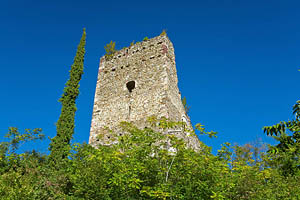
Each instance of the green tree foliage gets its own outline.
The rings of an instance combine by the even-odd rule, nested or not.
[[[134,45],[135,43],[134,39],[130,44],[130,47]]]
[[[0,155],[10,154],[14,154],[15,152],[23,143],[31,141],[40,139],[44,139],[44,134],[42,133],[42,129],[38,128],[32,130],[30,129],[25,129],[25,133],[20,133],[17,127],[9,127],[8,133],[4,136],[4,137],[8,139],[10,141],[6,142],[0,143]]]
[[[203,125],[200,123],[199,123],[195,125],[195,130],[197,130],[199,135],[208,135],[210,139],[211,138],[217,138],[217,132],[213,131],[208,131],[210,132],[205,131],[204,125]]]
[[[271,135],[275,140],[279,142],[279,144],[269,147],[269,161],[272,166],[281,169],[281,173],[285,175],[292,175],[296,173],[300,173],[300,101],[297,101],[293,108],[293,113],[296,119],[287,121],[282,121],[277,124],[272,126],[268,126],[264,127],[264,131],[267,135]]]
[[[162,32],[160,35],[161,36],[163,36],[167,35],[166,30],[164,28]]]
[[[111,147],[103,146],[99,146],[97,150],[85,145],[77,148],[78,154],[74,154],[75,169],[72,173],[77,175],[72,180],[76,186],[74,193],[77,198],[92,199],[209,199],[213,192],[217,193],[222,190],[215,181],[219,175],[214,173],[214,168],[218,167],[227,168],[220,162],[209,162],[215,158],[211,153],[208,147],[201,143],[201,151],[198,153],[186,147],[183,141],[171,135],[164,135],[149,128],[141,130],[129,123],[123,123],[122,126],[125,135],[118,137],[118,144]],[[174,126],[176,124],[162,119],[159,124],[160,127]],[[175,152],[171,153],[167,150],[170,145],[175,148]],[[93,170],[84,170],[88,168]],[[77,177],[81,173],[85,173]]]
[[[40,140],[44,139],[44,134],[43,134],[41,129],[40,128],[32,129],[34,130],[29,129],[25,129],[25,133],[20,133],[17,127],[10,127],[7,134],[4,136],[8,141],[0,143],[0,173],[8,170],[12,168],[13,167],[17,167],[19,163],[21,158],[23,158],[23,154],[19,155],[16,152],[22,144],[28,142],[36,140]]]
[[[257,200],[274,199],[300,199],[299,183],[300,176],[296,174],[288,176],[282,175],[280,169],[270,167],[268,153],[258,146],[251,144],[241,146],[225,143],[216,156],[211,153],[211,148],[200,141],[200,150],[196,152],[186,146],[182,140],[172,135],[163,134],[156,130],[176,126],[182,122],[174,122],[164,119],[157,121],[151,119],[153,123],[150,128],[140,129],[129,123],[121,123],[121,129],[127,133],[121,136],[116,136],[118,143],[112,146],[99,145],[97,149],[85,144],[74,144],[68,160],[62,168],[53,168],[46,157],[35,152],[16,155],[19,162],[6,164],[12,167],[0,172],[0,196],[6,199],[140,199],[228,199],[236,200],[245,199]],[[260,159],[254,160],[257,155]],[[170,152],[170,146],[174,149]]]
[[[105,57],[108,59],[112,57],[116,51],[115,44],[115,42],[111,41],[111,42],[104,46],[104,48],[106,52]]]
[[[51,139],[50,150],[51,151],[50,158],[55,161],[59,161],[68,157],[70,149],[71,149],[70,144],[71,139],[74,132],[75,124],[74,122],[75,118],[75,113],[77,109],[76,106],[76,100],[79,94],[79,82],[83,73],[84,61],[85,50],[86,38],[86,33],[84,28],[80,42],[78,46],[75,58],[73,63],[71,67],[69,80],[66,83],[63,94],[59,101],[62,105],[61,114],[57,123],[56,126],[57,133],[55,137]]]
[[[183,141],[171,135],[164,135],[153,130],[159,128],[167,129],[179,124],[163,119],[157,123],[156,119],[151,119],[152,127],[141,130],[129,123],[123,123],[121,127],[127,134],[117,137],[118,143],[111,147],[101,145],[96,149],[88,145],[74,144],[71,157],[63,173],[48,167],[46,163],[37,155],[27,155],[26,164],[19,165],[16,170],[10,171],[1,176],[1,182],[0,186],[3,197],[18,199],[115,199],[280,199],[299,198],[298,186],[299,176],[287,177],[281,176],[278,170],[268,167],[264,159],[265,153],[259,152],[262,159],[255,162],[253,157],[258,148],[248,144],[244,146],[232,146],[226,142],[216,157],[211,153],[211,149],[201,142],[200,151],[196,152],[186,147]],[[176,150],[171,152],[167,150],[170,144]],[[199,126],[200,131],[204,132],[203,126]]]

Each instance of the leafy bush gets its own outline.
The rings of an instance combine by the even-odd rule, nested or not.
[[[6,163],[6,170],[1,172],[0,179],[0,195],[5,199],[288,199],[300,197],[298,186],[300,175],[286,176],[282,175],[280,170],[269,165],[268,153],[263,151],[259,152],[260,159],[255,160],[256,147],[248,144],[244,146],[233,146],[228,143],[224,144],[216,156],[211,153],[211,148],[200,142],[201,147],[198,153],[187,147],[182,140],[170,135],[165,135],[153,130],[158,127],[147,128],[142,130],[129,123],[123,122],[122,127],[127,134],[118,137],[118,144],[110,147],[100,145],[97,149],[87,144],[73,144],[68,161],[58,169],[51,165],[47,155],[42,155],[36,152],[15,154],[14,162]],[[176,149],[175,153],[167,150],[169,143]],[[164,121],[163,126],[167,128],[175,124]]]
[[[116,50],[115,46],[115,42],[111,41],[111,42],[104,46],[104,48],[106,52],[105,57],[108,59],[112,57],[117,50]]]

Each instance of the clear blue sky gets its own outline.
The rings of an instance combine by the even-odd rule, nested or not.
[[[1,63],[0,84],[1,104],[0,133],[4,136],[9,126],[16,126],[21,129],[38,127],[43,129],[46,136],[55,137],[55,123],[59,116],[61,107],[57,101],[62,93],[84,26],[87,30],[85,70],[81,83],[76,120],[76,130],[74,141],[79,142],[88,141],[99,59],[104,53],[103,46],[112,40],[116,41],[118,49],[129,45],[133,40],[140,41],[146,36],[150,38],[156,36],[165,28],[169,37],[174,44],[180,89],[182,94],[187,97],[188,103],[191,107],[190,116],[194,125],[200,121],[210,130],[218,131],[219,136],[216,140],[199,137],[216,150],[224,142],[243,144],[254,140],[261,136],[265,142],[274,141],[264,136],[262,126],[271,125],[281,120],[293,119],[291,107],[299,99],[300,59],[300,1],[255,0],[249,1],[227,0],[192,1],[76,1],[39,1],[25,0],[23,1],[1,1],[0,6],[0,57]],[[46,153],[49,140],[30,146]]]

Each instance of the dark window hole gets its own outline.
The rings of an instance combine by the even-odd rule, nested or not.
[[[121,69],[123,69],[123,66],[121,66]]]
[[[113,68],[112,71],[115,71],[117,69]]]
[[[153,56],[151,57],[149,58],[152,59],[155,57]]]
[[[126,67],[129,67],[131,65],[126,65]]]
[[[128,81],[130,82],[126,83],[126,86],[129,92],[133,92],[132,91],[135,87],[135,81]]]
[[[157,44],[162,44],[162,42],[158,42]]]

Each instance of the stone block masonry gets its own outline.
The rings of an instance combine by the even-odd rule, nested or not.
[[[89,143],[94,146],[98,144],[110,145],[114,143],[111,134],[107,129],[108,128],[116,132],[120,135],[125,134],[118,131],[118,125],[123,121],[132,122],[140,128],[145,128],[147,125],[147,119],[152,116],[156,116],[157,118],[164,117],[174,121],[182,121],[186,122],[188,126],[191,126],[189,118],[186,114],[181,100],[181,96],[177,85],[178,83],[173,45],[166,35],[161,35],[146,41],[140,42],[116,52],[113,56],[108,59],[104,56],[100,59],[100,63],[96,88],[90,133]],[[189,136],[179,129],[177,130],[168,130],[168,132],[186,140],[187,144],[196,150],[199,146],[199,142],[196,136]]]

